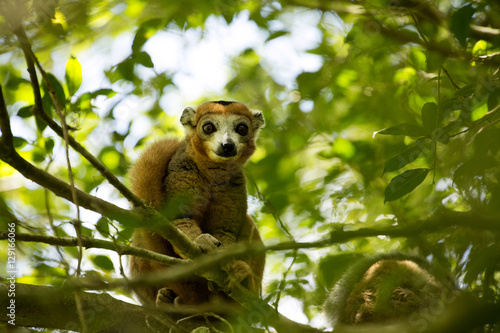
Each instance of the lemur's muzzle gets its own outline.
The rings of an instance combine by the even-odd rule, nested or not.
[[[216,154],[222,157],[231,157],[236,156],[237,152],[236,149],[236,145],[232,142],[224,142],[223,144],[222,142],[219,148],[216,152]]]

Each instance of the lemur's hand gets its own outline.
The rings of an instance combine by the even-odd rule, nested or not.
[[[207,253],[213,252],[215,250],[221,245],[221,243],[218,239],[207,233],[204,233],[200,235],[195,239],[195,243],[198,245],[202,252]]]

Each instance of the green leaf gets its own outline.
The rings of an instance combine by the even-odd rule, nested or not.
[[[13,137],[13,144],[16,149],[22,148],[23,147],[28,143],[24,138],[20,137]]]
[[[53,139],[49,137],[45,137],[43,141],[43,146],[44,150],[49,154],[52,154],[55,143]]]
[[[151,19],[141,24],[137,31],[133,41],[132,48],[132,52],[134,53],[138,52],[147,41],[150,37],[154,35],[162,25],[162,19]]]
[[[271,33],[271,34],[266,40],[266,42],[270,41],[277,38],[284,36],[289,34],[289,31],[280,31],[282,30]]]
[[[116,95],[117,93],[112,89],[107,88],[103,88],[95,91],[91,93],[91,98],[94,98],[98,96],[106,96],[109,98],[110,98]]]
[[[40,119],[40,117],[35,117],[35,121],[37,129],[40,133],[44,133],[43,132],[47,126],[47,123]]]
[[[470,84],[461,88],[454,93],[454,96],[457,97],[469,97],[475,93],[476,85],[474,84]]]
[[[427,132],[427,133],[431,133],[436,127],[438,123],[438,107],[435,103],[431,102],[423,105],[421,112],[421,115],[423,127]]]
[[[489,52],[487,51],[492,48],[492,44],[484,40],[480,40],[478,41],[477,41],[472,50],[472,54],[474,58],[485,55]]]
[[[424,181],[426,177],[430,170],[426,168],[416,169],[408,170],[401,174],[393,178],[390,183],[386,188],[384,194],[385,194],[385,198],[384,202],[394,201],[411,192],[419,185]]]
[[[116,69],[117,71],[123,79],[130,81],[134,81],[136,77],[134,71],[134,63],[132,59],[128,58],[123,61],[117,65]]]
[[[470,34],[470,25],[472,21],[472,17],[476,11],[476,9],[472,7],[472,4],[467,4],[456,11],[451,18],[451,22],[450,29],[454,36],[458,40],[462,47],[466,48],[467,44],[467,39]]]
[[[134,56],[134,58],[136,61],[138,63],[148,68],[153,68],[154,66],[154,65],[151,58],[149,54],[143,51]]]
[[[398,170],[417,159],[426,145],[425,143],[425,139],[418,139],[415,144],[414,144],[407,149],[401,153],[392,158],[386,162],[383,173],[394,171]]]
[[[91,261],[99,268],[105,271],[109,272],[114,270],[114,266],[112,261],[107,256],[101,255],[90,256]]]
[[[431,136],[432,139],[439,142],[446,144],[448,144],[450,140],[450,137],[447,130],[443,128],[439,127],[441,128],[436,128],[433,132]]]
[[[399,125],[387,128],[379,131],[374,134],[393,135],[403,135],[412,137],[416,137],[425,136],[427,133],[423,128],[415,124],[412,124],[404,123]]]
[[[29,105],[31,106],[22,107],[17,113],[18,116],[22,118],[28,118],[34,115],[33,114],[31,111],[33,105]]]
[[[73,56],[71,56],[68,61],[66,65],[66,71],[65,76],[66,82],[68,89],[69,95],[72,96],[76,93],[81,85],[82,81],[82,68],[78,60]]]
[[[99,233],[105,237],[108,237],[109,235],[109,223],[107,218],[105,217],[101,217],[96,224],[96,228]]]
[[[56,77],[52,74],[51,73],[47,73],[48,80],[55,94],[55,96],[59,102],[63,105],[65,104],[66,100],[65,92],[64,91],[63,87]],[[53,102],[52,97],[49,93],[46,82],[44,80],[43,86],[46,93],[44,97],[48,98],[47,104],[48,103],[54,105]],[[47,109],[45,103],[43,108]]]

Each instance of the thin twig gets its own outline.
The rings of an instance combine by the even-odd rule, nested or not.
[[[413,20],[415,24],[415,26],[426,46],[428,47],[430,43],[429,42],[426,37],[420,25],[418,20],[411,9],[408,9]],[[446,74],[452,85],[456,90],[460,89],[460,88],[454,81],[449,73],[443,64],[441,67],[445,74]]]
[[[269,210],[278,224],[280,228],[287,236],[291,242],[296,243],[295,239],[292,234],[288,229],[288,227],[284,224],[272,203],[265,199],[263,195],[260,191],[254,178],[247,174],[247,178],[249,179],[257,194],[259,199]],[[295,249],[293,252],[292,260],[288,268],[284,272],[280,281],[273,306],[275,307],[276,312],[278,312],[279,303],[281,298],[281,294],[286,286],[286,281],[287,277],[296,261],[299,252]]]
[[[49,197],[50,199],[50,194],[48,190],[44,189],[45,204],[45,208],[47,213],[47,217],[49,222],[49,225],[51,229],[54,236],[57,237],[57,231],[53,221],[53,217],[51,211]],[[70,267],[66,260],[65,259],[63,254],[59,246],[56,246],[56,250],[60,258],[61,262],[61,263],[65,268],[67,274],[69,275]],[[48,163],[46,169],[45,167],[45,172],[48,172],[48,170],[53,160],[53,158],[51,158]]]
[[[51,84],[47,74],[41,66],[32,50],[25,33],[23,35],[19,42],[25,44],[24,50],[26,58],[31,58],[31,62],[27,60],[27,66],[32,66],[34,62],[37,66],[47,86],[50,95],[55,107],[56,112],[62,122],[63,137],[65,145],[66,160],[68,171],[72,200],[76,207],[76,220],[73,224],[77,235],[78,243],[78,255],[77,266],[75,274],[78,279],[81,274],[81,268],[83,256],[82,235],[82,231],[80,215],[80,207],[78,201],[72,168],[69,153],[69,139],[68,128],[63,111],[65,101],[59,101]],[[82,328],[82,332],[88,332],[88,327],[84,317],[81,300],[79,293],[75,293],[74,297],[80,323]],[[35,95],[40,95],[39,86],[37,92],[34,92]],[[35,77],[36,79],[36,71],[33,70]]]
[[[2,135],[0,138],[0,142],[2,149],[9,150],[9,152],[14,149],[13,144],[13,137],[12,132],[10,126],[10,121],[1,85],[0,86],[0,128]]]

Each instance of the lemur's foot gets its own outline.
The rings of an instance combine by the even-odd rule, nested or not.
[[[196,238],[195,242],[200,248],[202,252],[207,253],[213,252],[215,250],[221,245],[221,243],[218,239],[207,233],[203,233]]]
[[[168,288],[162,288],[158,291],[155,303],[157,307],[160,307],[166,304],[170,305],[174,304],[176,298],[178,297],[176,293],[172,290]]]
[[[230,293],[235,287],[246,279],[253,280],[252,271],[249,265],[245,262],[241,260],[236,260],[224,266],[222,269],[228,273],[228,277],[225,284],[226,286],[226,291]]]

